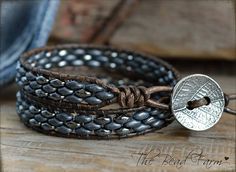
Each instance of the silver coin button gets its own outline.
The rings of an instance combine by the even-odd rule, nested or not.
[[[225,101],[223,92],[217,82],[211,78],[205,75],[199,74],[195,74],[186,77],[180,80],[174,87],[171,99],[171,104],[172,112],[179,123],[183,126],[191,130],[198,131],[203,131],[208,129],[214,126],[218,122],[221,117],[224,110]],[[198,101],[202,101],[203,105],[193,108],[188,106],[192,102],[196,102]]]

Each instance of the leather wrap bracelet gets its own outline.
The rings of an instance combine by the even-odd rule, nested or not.
[[[178,72],[170,65],[160,59],[149,56],[143,54],[106,47],[82,45],[62,45],[35,49],[26,53],[21,56],[17,71],[16,81],[20,88],[17,94],[17,113],[26,126],[47,134],[67,137],[86,138],[91,139],[122,138],[142,134],[165,127],[175,119],[170,107],[171,103],[171,93],[179,78]],[[192,108],[196,108],[208,104],[207,99],[200,99],[202,100],[189,102]]]
[[[178,73],[168,64],[159,59],[147,56],[142,54],[105,47],[70,45],[63,45],[36,49],[22,55],[17,71],[17,75],[16,80],[21,90],[17,94],[17,112],[24,124],[41,132],[54,135],[83,138],[115,138],[131,136],[144,133],[165,127],[173,121],[173,116],[169,110],[168,104],[171,89],[176,83],[178,79]],[[154,108],[151,104],[154,103]]]

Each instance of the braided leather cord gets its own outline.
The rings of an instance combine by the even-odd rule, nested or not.
[[[151,96],[154,101],[164,97],[170,97],[169,93],[162,92],[150,95],[145,94],[144,88],[154,86],[174,86],[178,79],[178,73],[168,64],[158,59],[141,54],[105,47],[86,46],[76,45],[65,45],[61,46],[47,47],[33,50],[23,55],[20,60],[20,64],[17,69],[17,74],[16,81],[20,88],[20,90],[17,95],[17,112],[21,119],[27,126],[44,133],[48,134],[68,137],[87,138],[121,138],[136,135],[163,128],[173,121],[173,117],[170,111],[166,109],[159,109],[146,106],[145,103]],[[79,69],[85,66],[92,69],[102,69],[107,71],[107,75],[103,76],[97,75],[98,77],[81,75],[65,74],[62,72],[54,72],[54,68],[62,70],[69,66],[75,67]],[[114,79],[110,73],[118,73],[123,76],[119,79]],[[115,108],[109,108],[114,104],[120,104]]]

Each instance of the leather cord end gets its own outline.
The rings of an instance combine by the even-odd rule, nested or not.
[[[137,87],[133,86],[123,86],[118,88],[119,92],[118,90],[119,95],[118,98],[118,103],[119,103],[121,107],[126,107],[130,108],[144,106],[148,106],[161,109],[169,109],[169,105],[167,104],[161,103],[160,100],[151,99],[151,94],[161,92],[170,92],[172,89],[172,87],[166,86],[155,86],[147,88],[142,86]]]

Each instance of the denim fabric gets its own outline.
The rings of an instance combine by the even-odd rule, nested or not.
[[[1,2],[1,24],[0,39],[1,43],[0,50],[0,87],[4,86],[13,80],[16,72],[16,64],[19,57],[23,52],[29,49],[45,45],[46,42],[52,27],[52,26],[59,3],[59,0],[19,0],[15,1],[9,0],[5,0]]]

